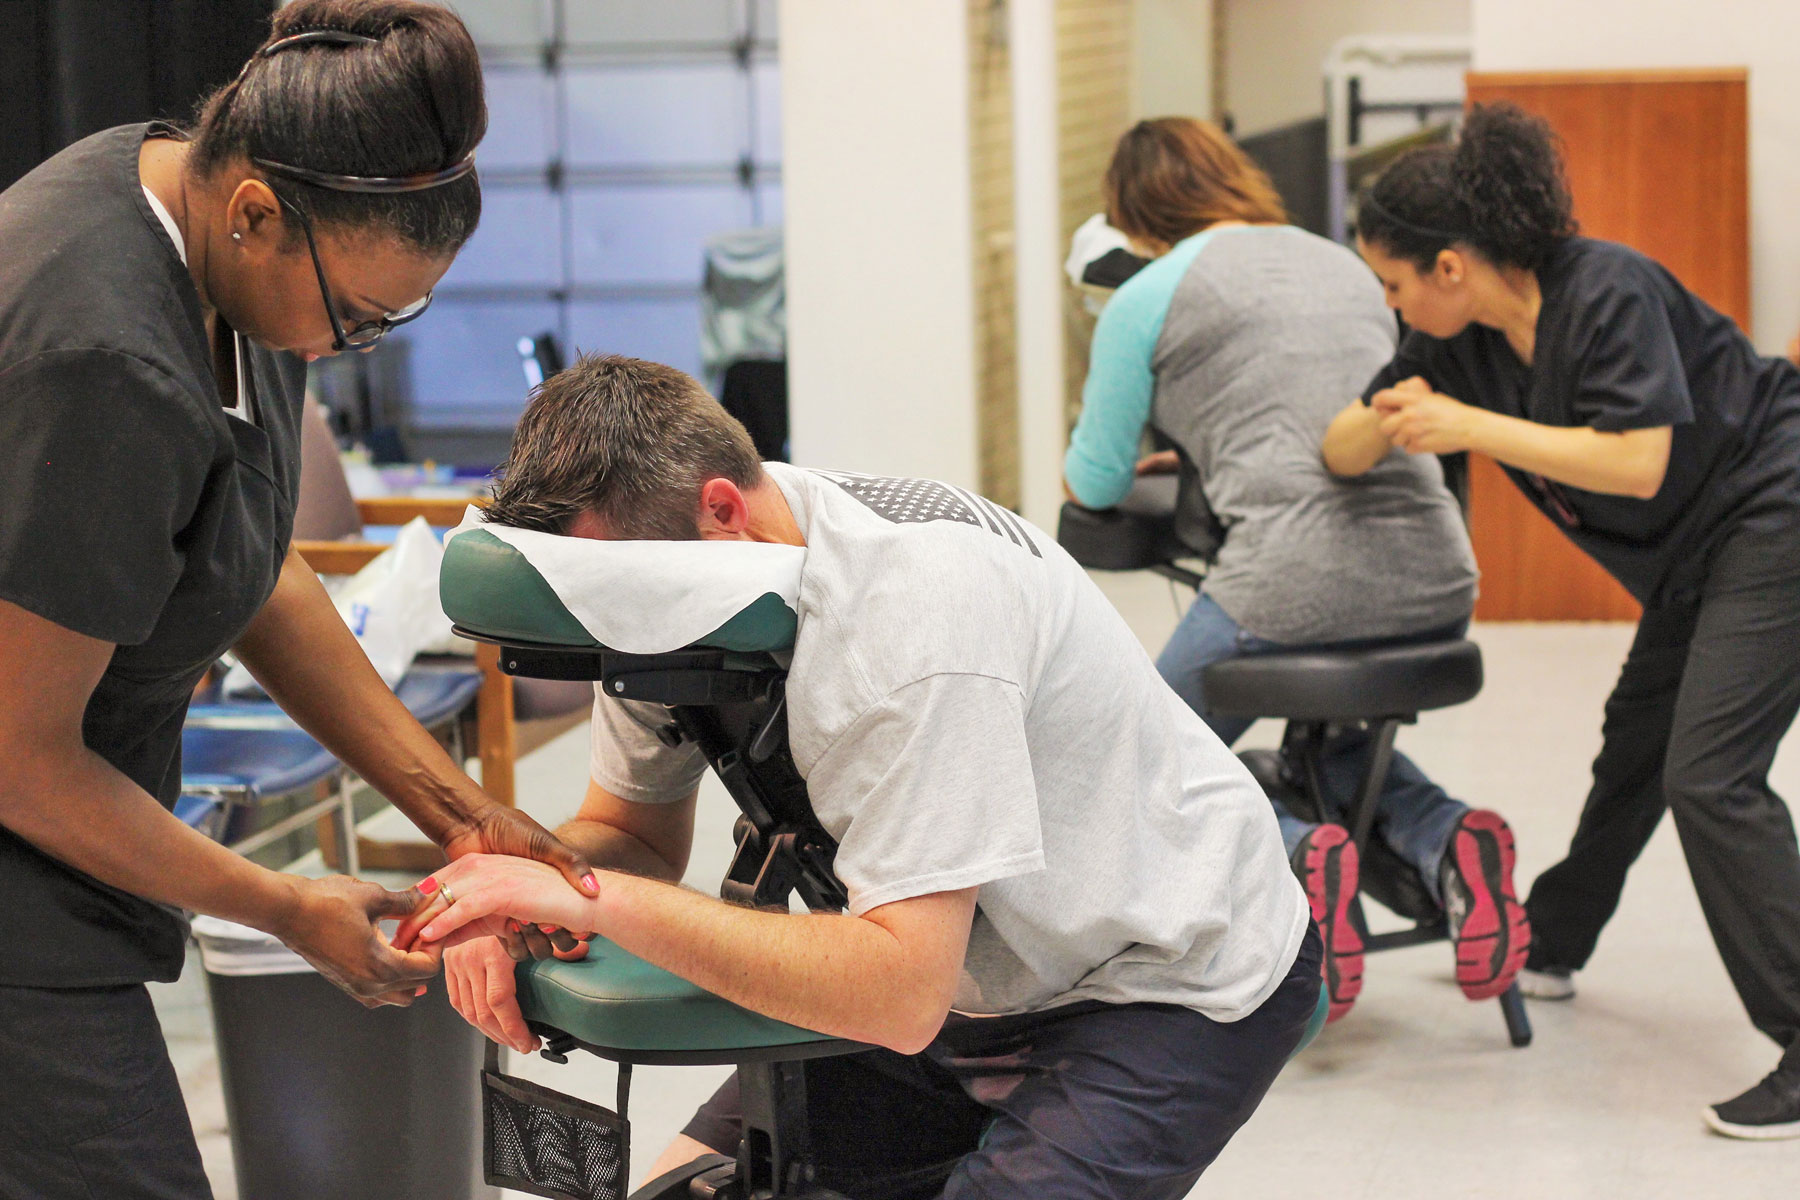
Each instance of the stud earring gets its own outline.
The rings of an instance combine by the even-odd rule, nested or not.
[[[230,235],[234,241],[241,241],[241,233],[235,231]]]

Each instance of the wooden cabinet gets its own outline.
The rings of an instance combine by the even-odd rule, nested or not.
[[[1577,218],[1585,235],[1626,243],[1663,263],[1694,292],[1747,328],[1750,318],[1747,139],[1747,71],[1723,70],[1503,74],[1473,72],[1466,78],[1469,103],[1507,101],[1546,118],[1561,138]],[[1636,619],[1638,607],[1620,587],[1520,495],[1495,464],[1477,456],[1471,465],[1471,531],[1483,579],[1476,617],[1486,620]]]

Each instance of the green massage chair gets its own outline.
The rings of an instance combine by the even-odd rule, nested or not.
[[[482,523],[474,512],[447,540],[441,577],[442,604],[461,636],[501,646],[501,669],[522,677],[596,681],[606,696],[668,705],[667,741],[696,743],[741,810],[735,829],[736,850],[720,894],[735,903],[786,908],[795,894],[812,910],[842,910],[848,899],[832,868],[837,843],[819,824],[788,749],[785,683],[797,622],[803,548],[735,542],[606,542],[555,536]],[[518,1000],[528,1025],[547,1042],[542,1054],[558,1062],[577,1048],[619,1063],[618,1113],[500,1073],[497,1047],[490,1044],[483,1080],[485,1163],[488,1182],[559,1200],[622,1199],[628,1179],[627,1101],[631,1068],[638,1064],[736,1064],[744,1124],[736,1158],[709,1156],[644,1184],[630,1199],[828,1200],[839,1195],[813,1184],[806,1096],[808,1060],[869,1049],[748,1012],[595,936],[584,961],[539,961],[518,967]],[[1323,994],[1307,1042],[1325,1020]]]
[[[441,577],[442,603],[462,636],[501,645],[502,669],[520,677],[598,681],[607,696],[669,705],[668,741],[697,743],[743,812],[735,828],[737,850],[720,891],[731,902],[785,908],[794,893],[813,910],[842,910],[847,895],[831,869],[837,844],[818,823],[788,750],[784,681],[794,636],[802,549],[748,544],[597,542],[482,525],[473,517],[448,538]],[[869,1048],[795,1027],[740,1008],[595,936],[585,960],[529,962],[518,967],[518,1001],[529,1026],[546,1041],[545,1056],[561,1062],[571,1050],[584,1050],[619,1063],[618,1114],[499,1073],[493,1044],[483,1080],[485,1170],[489,1182],[539,1195],[574,1200],[623,1197],[628,1180],[627,1098],[631,1068],[638,1064],[736,1064],[745,1124],[737,1157],[710,1156],[645,1184],[631,1200],[800,1198],[828,1200],[837,1194],[810,1185],[805,1061]]]

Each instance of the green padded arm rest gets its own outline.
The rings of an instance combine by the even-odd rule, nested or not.
[[[588,957],[580,961],[543,960],[521,964],[516,969],[519,1005],[527,1021],[554,1028],[609,1056],[627,1060],[667,1057],[691,1061],[737,1062],[759,1049],[844,1043],[839,1039],[803,1029],[749,1011],[620,949],[597,935],[590,941]],[[779,1057],[805,1057],[800,1052]]]
[[[452,621],[467,632],[494,641],[583,648],[600,647],[600,643],[567,607],[547,580],[522,552],[486,529],[472,529],[455,533],[446,544],[440,579],[441,604]],[[797,629],[797,616],[780,595],[766,592],[748,599],[731,618],[690,645],[744,652],[791,649]]]

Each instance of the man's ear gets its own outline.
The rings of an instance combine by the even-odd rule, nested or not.
[[[697,527],[702,540],[741,540],[750,523],[749,504],[741,489],[729,479],[718,477],[706,481],[701,487]]]

